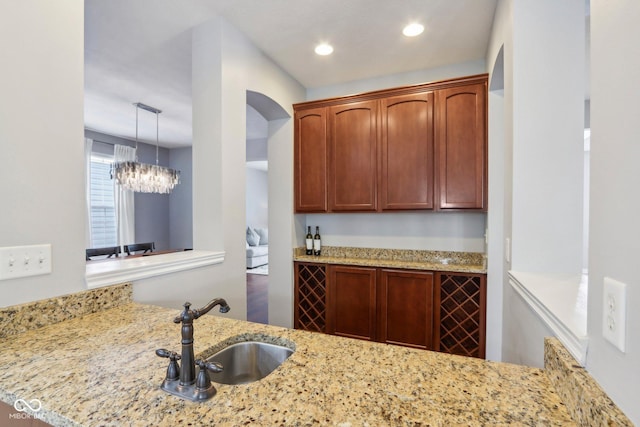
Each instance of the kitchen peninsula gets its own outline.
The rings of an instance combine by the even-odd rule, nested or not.
[[[132,285],[120,285],[8,308],[0,309],[2,357],[0,361],[0,399],[11,406],[17,399],[38,400],[43,404],[36,417],[54,426],[187,425],[313,425],[575,425],[553,384],[553,376],[540,369],[356,340],[229,319],[218,316],[203,316],[195,322],[195,352],[205,356],[233,342],[251,340],[274,342],[294,347],[296,352],[275,371],[261,381],[235,386],[216,384],[217,394],[205,403],[192,403],[165,393],[159,387],[166,372],[166,360],[154,355],[157,348],[179,350],[181,328],[172,321],[179,311],[131,302]]]

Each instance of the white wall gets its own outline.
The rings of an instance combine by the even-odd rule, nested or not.
[[[502,349],[502,358],[506,362],[541,368],[544,368],[544,338],[554,336],[553,332],[515,290],[510,285],[504,288],[504,333],[505,337]]]
[[[583,175],[584,83],[585,9],[584,0],[514,2],[513,91],[514,95],[513,116],[513,180],[512,269],[517,271],[580,274],[582,270],[582,219]]]
[[[307,89],[307,100],[315,100],[327,98],[344,96],[359,93],[401,86],[419,84],[460,77],[486,73],[485,60],[478,60],[469,62],[434,68],[419,70],[411,72],[390,75],[355,81],[334,85]]]
[[[508,310],[512,303],[506,278],[511,265],[505,256],[504,240],[511,237],[512,212],[513,102],[513,56],[512,1],[499,1],[496,9],[491,37],[487,53],[487,68],[490,73],[499,72],[501,76],[490,75],[491,88],[489,98],[489,191],[488,236],[487,255],[488,259],[487,332],[487,357],[496,360],[504,360],[504,326],[509,316]]]
[[[316,226],[320,227],[323,245],[374,248],[430,250],[475,252],[485,252],[485,234],[486,213],[463,213],[455,212],[445,213],[423,212],[398,212],[396,213],[355,213],[333,214],[306,214],[306,224],[314,231]]]
[[[575,168],[582,174],[576,165],[556,164],[556,159],[583,162],[582,133],[579,116],[584,113],[578,97],[580,78],[568,70],[576,70],[580,48],[571,49],[566,46],[580,30],[582,1],[562,2],[520,2],[501,0],[497,8],[487,62],[490,67],[504,45],[504,138],[506,163],[504,189],[505,195],[505,236],[510,236],[511,204],[510,176],[514,178],[513,205],[514,238],[528,236],[520,244],[531,241],[534,246],[514,248],[514,267],[537,269],[537,264],[547,260],[557,267],[579,272],[582,250],[575,242],[563,243],[569,231],[572,235],[581,233],[580,213],[573,219],[566,209],[580,203],[579,198],[562,202],[559,211],[549,203],[548,193],[562,191],[580,194],[582,182],[578,178],[565,176]],[[613,5],[603,0],[591,0],[591,164],[588,333],[589,345],[586,367],[608,394],[635,423],[640,423],[640,409],[637,405],[640,374],[640,331],[632,326],[640,324],[640,313],[632,309],[627,312],[627,353],[620,353],[602,338],[602,282],[606,275],[629,284],[627,307],[636,307],[640,298],[640,266],[634,259],[639,252],[638,239],[628,237],[640,235],[636,212],[640,207],[636,198],[628,196],[636,193],[640,175],[635,160],[640,157],[639,132],[636,123],[640,108],[629,94],[639,92],[640,57],[636,40],[640,39],[640,31],[635,23],[640,17],[640,4],[631,0]],[[504,360],[537,365],[541,359],[541,336],[551,333],[512,290],[505,279],[503,334]],[[534,183],[538,175],[522,165],[524,161],[545,165],[552,159],[552,168],[545,167],[545,173],[557,172],[553,182],[543,179],[540,186],[554,191],[544,192],[545,207],[552,215],[541,212],[540,234],[547,242],[542,242],[522,229],[522,221],[528,219],[538,223],[525,208],[538,209],[533,203],[522,203],[527,196],[541,198],[540,189],[526,193],[526,182],[517,176],[523,169]],[[547,141],[534,140],[523,134],[523,130],[535,132],[535,124],[523,125],[525,111],[547,133],[566,120],[572,135],[558,140],[555,133],[545,136],[556,141],[551,147]],[[549,153],[546,158],[539,154],[525,156],[533,143],[540,144]],[[555,96],[552,103],[536,98],[538,93],[546,97],[551,88]],[[556,111],[556,101],[562,108],[561,120],[547,116]],[[572,222],[578,229],[562,230],[558,225]],[[564,49],[534,47],[541,41]],[[558,74],[549,75],[537,66],[557,70]],[[541,77],[524,71],[529,68],[542,72]],[[530,263],[522,257],[529,253],[537,258]],[[489,263],[497,250],[489,246]],[[550,12],[541,14],[540,7],[551,7]],[[513,162],[509,162],[511,146],[515,152]],[[529,141],[529,146],[520,147],[521,141]],[[546,35],[539,39],[535,37],[538,31]],[[545,24],[536,31],[536,22]],[[567,259],[566,266],[556,261]],[[570,14],[565,8],[577,9]],[[565,60],[571,61],[571,65],[563,65]],[[490,194],[496,190],[490,185]]]
[[[640,407],[637,402],[640,391],[640,311],[640,264],[637,259],[640,254],[640,234],[638,186],[640,179],[638,164],[640,157],[640,130],[638,123],[640,108],[633,95],[640,93],[640,48],[638,44],[640,37],[640,2],[633,0],[623,0],[612,3],[604,0],[591,0],[591,167],[588,332],[590,340],[586,368],[635,424],[640,425]],[[626,354],[617,350],[602,338],[603,277],[611,277],[627,284]]]
[[[222,18],[215,18],[196,27],[193,31],[192,73],[193,81],[193,184],[194,249],[223,250],[227,253],[224,263],[208,268],[195,270],[183,274],[173,280],[164,279],[140,281],[134,285],[134,298],[139,301],[167,304],[186,298],[198,306],[214,296],[225,297],[233,309],[228,316],[246,318],[245,184],[247,90],[262,93],[275,101],[292,115],[292,104],[304,99],[304,90],[300,85],[260,52],[248,39]],[[293,236],[293,143],[293,121],[288,120],[273,129],[269,122],[269,166],[278,173],[269,173],[270,284],[269,295],[269,323],[291,327],[293,312],[293,281],[291,255]],[[181,286],[174,286],[177,279]]]
[[[264,228],[268,227],[268,172],[249,167],[246,167],[246,222],[247,226]]]
[[[83,59],[84,37],[84,2],[52,2],[44,0],[27,0],[4,5],[0,14],[0,50],[3,64],[0,73],[0,145],[3,163],[0,173],[0,196],[3,206],[0,216],[0,246],[11,246],[52,243],[52,273],[48,275],[0,281],[0,306],[7,306],[84,290],[84,215],[85,211],[84,192]]]
[[[502,126],[504,167],[503,180],[490,180],[490,194],[503,193],[503,227],[501,241],[490,237],[489,256],[489,270],[503,267],[503,360],[508,361],[531,360],[526,348],[541,344],[534,330],[541,329],[533,322],[522,322],[518,312],[509,308],[521,303],[517,294],[511,291],[506,273],[508,269],[537,272],[564,272],[580,274],[582,265],[582,210],[583,150],[582,146],[584,91],[584,1],[574,0],[560,3],[549,0],[534,2],[516,2],[505,0],[498,3],[487,61],[491,70],[502,49],[504,90],[502,99],[491,98],[490,102],[503,104],[502,123],[494,116],[489,121],[495,126]],[[507,237],[511,241],[510,262],[506,262],[504,241]],[[496,136],[491,133],[490,147],[496,148]],[[520,332],[506,325],[524,325]],[[525,346],[520,345],[528,336],[531,341]],[[490,286],[500,286],[490,278]],[[541,365],[541,358],[534,363]]]

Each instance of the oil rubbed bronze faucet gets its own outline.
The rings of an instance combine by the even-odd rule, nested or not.
[[[214,396],[216,391],[209,378],[208,371],[221,372],[223,368],[220,363],[201,360],[195,360],[193,344],[194,320],[207,313],[216,306],[220,306],[220,313],[226,313],[231,309],[226,301],[220,297],[209,302],[205,307],[195,310],[190,309],[191,303],[185,301],[182,313],[174,319],[174,323],[182,323],[181,331],[182,343],[181,355],[164,349],[156,349],[156,354],[161,357],[169,358],[170,362],[165,379],[160,387],[167,392],[182,398],[194,401],[204,401]],[[181,366],[178,366],[177,360],[181,360]],[[196,364],[199,368],[196,375]]]

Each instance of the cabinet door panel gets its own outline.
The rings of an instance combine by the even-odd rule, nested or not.
[[[486,203],[486,84],[476,84],[451,88],[438,91],[436,97],[437,108],[436,145],[438,153],[439,199],[441,209],[486,209]]]
[[[321,108],[312,109],[295,112],[294,131],[294,162],[295,170],[294,174],[295,206],[296,212],[327,212],[327,182],[326,178],[327,160],[326,108]]]
[[[380,202],[382,210],[407,209],[433,209],[433,199],[434,178],[433,169],[433,110],[434,98],[433,91],[421,94],[400,96],[381,99],[381,124],[382,134],[381,143]]]
[[[327,298],[328,302],[327,332],[336,335],[374,341],[375,337],[376,293],[376,268],[369,268],[334,266],[330,266]]]
[[[378,322],[379,341],[391,344],[399,344],[424,349],[433,349],[433,294],[434,274],[429,272],[411,272],[404,270],[390,270],[382,269],[380,275],[379,295],[380,307]]]
[[[376,210],[377,148],[377,101],[365,101],[331,107],[329,111],[328,123],[329,127],[329,207],[331,211],[369,211]]]

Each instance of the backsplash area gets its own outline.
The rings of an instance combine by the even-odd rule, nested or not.
[[[129,282],[121,285],[99,288],[63,296],[8,307],[0,308],[0,338],[21,333],[88,314],[130,303],[132,299],[132,286]]]
[[[476,212],[422,212],[370,213],[358,213],[306,214],[303,223],[304,227],[302,237],[306,234],[307,226],[311,226],[312,231],[319,227],[323,245],[331,246],[374,247],[378,248],[470,252],[485,252],[486,213]]]

